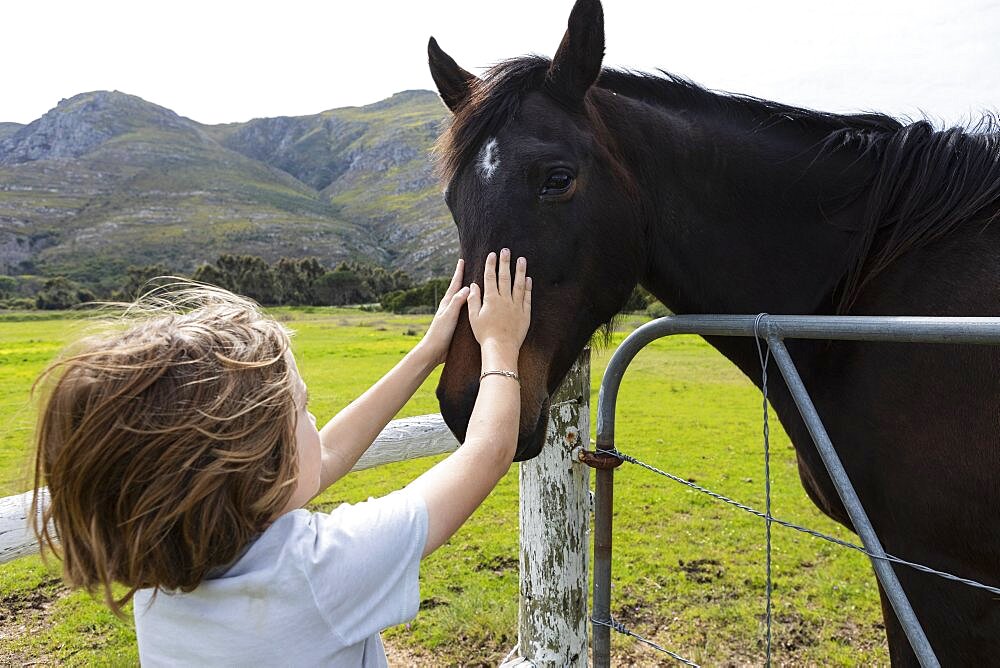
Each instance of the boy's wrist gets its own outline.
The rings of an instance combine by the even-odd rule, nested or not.
[[[425,341],[422,340],[415,345],[407,355],[425,371],[429,374],[432,371],[442,362],[437,354],[427,345]]]
[[[520,348],[494,340],[486,340],[481,345],[482,370],[504,370],[517,371],[519,352]]]

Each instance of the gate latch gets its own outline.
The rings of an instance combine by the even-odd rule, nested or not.
[[[592,468],[602,470],[607,470],[616,468],[622,464],[623,460],[612,446],[612,449],[580,450],[578,456],[579,461]]]

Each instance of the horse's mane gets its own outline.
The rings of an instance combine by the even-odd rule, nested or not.
[[[759,130],[778,124],[791,123],[816,130],[820,137],[817,165],[828,155],[843,149],[869,157],[878,166],[863,178],[855,196],[867,196],[860,222],[851,227],[860,231],[840,290],[838,311],[846,312],[868,282],[906,252],[938,240],[966,221],[980,219],[984,227],[1000,215],[1000,120],[988,113],[975,125],[938,130],[925,119],[905,124],[889,116],[875,113],[841,114],[821,112],[744,95],[710,91],[686,79],[662,71],[653,74],[605,68],[596,86],[650,104],[754,119]],[[469,162],[486,139],[499,133],[513,120],[525,94],[543,87],[550,60],[537,55],[502,61],[472,83],[470,100],[454,114],[452,122],[437,144],[440,173],[448,181]]]
[[[851,265],[840,292],[838,311],[847,312],[867,283],[908,251],[925,246],[947,235],[963,224],[976,221],[982,230],[1000,216],[1000,137],[996,115],[986,114],[976,125],[937,130],[926,120],[917,121],[892,132],[874,136],[863,149],[878,157],[878,167],[866,182],[867,198]],[[851,138],[834,133],[827,140],[827,146],[855,142]]]

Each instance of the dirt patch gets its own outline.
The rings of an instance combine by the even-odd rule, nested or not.
[[[518,558],[514,557],[497,555],[483,562],[479,563],[473,568],[478,571],[490,571],[498,575],[511,570],[517,570],[519,566],[519,562]]]
[[[426,649],[395,643],[391,640],[384,640],[384,645],[389,666],[394,668],[399,667],[427,668],[441,665],[440,658],[436,658],[433,653]]]
[[[884,633],[885,628],[883,622],[877,622],[870,624],[864,624],[848,619],[837,625],[836,640],[844,645],[865,651],[869,651],[877,647],[885,646],[886,643]]]
[[[631,603],[623,604],[612,611],[613,618],[627,627],[632,628],[638,626],[653,627],[657,626],[657,617],[650,602],[646,600],[629,596]]]
[[[29,592],[18,592],[0,598],[0,628],[7,624],[11,623],[31,611],[43,611],[58,597],[60,593],[68,591],[59,578],[50,578],[40,583],[37,588]]]
[[[420,611],[427,610],[442,606],[448,605],[448,602],[434,597],[430,597],[420,601],[419,606]]]
[[[484,658],[448,658],[426,649],[395,642],[388,638],[384,643],[389,666],[393,668],[438,668],[443,666],[464,668],[493,667],[499,665],[504,655],[498,655],[496,651],[484,648],[480,657],[500,657],[495,659]],[[647,668],[680,665],[668,660],[666,656],[649,648],[616,637],[613,641],[612,650],[612,665],[636,668]],[[475,650],[466,649],[466,657],[478,654]],[[753,665],[748,662],[742,665]]]
[[[688,579],[694,582],[702,584],[711,583],[724,577],[724,569],[719,561],[712,559],[697,559],[690,561],[678,560],[679,567],[685,574]]]
[[[797,613],[782,613],[774,617],[772,630],[774,647],[788,653],[792,653],[814,647],[818,644],[820,628],[818,623],[807,619]]]
[[[12,640],[34,634],[47,626],[52,605],[69,594],[69,590],[59,578],[51,578],[42,582],[39,587],[29,592],[19,592],[0,598],[0,666],[29,665],[49,665],[55,662],[49,658],[42,656],[27,656],[7,648]]]
[[[504,649],[493,646],[470,647],[462,642],[457,642],[449,648],[439,648],[431,650],[415,645],[411,645],[393,638],[383,638],[388,663],[391,668],[427,668],[431,667],[494,668],[499,665],[512,646]],[[516,644],[516,639],[511,642]]]

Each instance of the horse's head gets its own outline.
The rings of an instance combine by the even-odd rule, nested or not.
[[[604,47],[603,16],[599,0],[579,0],[572,11],[567,31],[552,61],[534,56],[500,63],[480,79],[461,68],[431,40],[429,46],[430,68],[442,98],[455,115],[440,144],[443,171],[448,185],[445,197],[459,231],[462,257],[466,260],[465,284],[482,280],[483,263],[489,251],[509,247],[514,257],[525,255],[534,286],[532,324],[521,352],[522,403],[517,461],[534,457],[540,450],[548,416],[548,400],[594,331],[618,311],[639,279],[644,255],[643,237],[629,176],[594,106],[591,88],[600,75]],[[480,355],[465,312],[457,328],[437,392],[443,416],[458,439],[463,440],[479,385]]]

